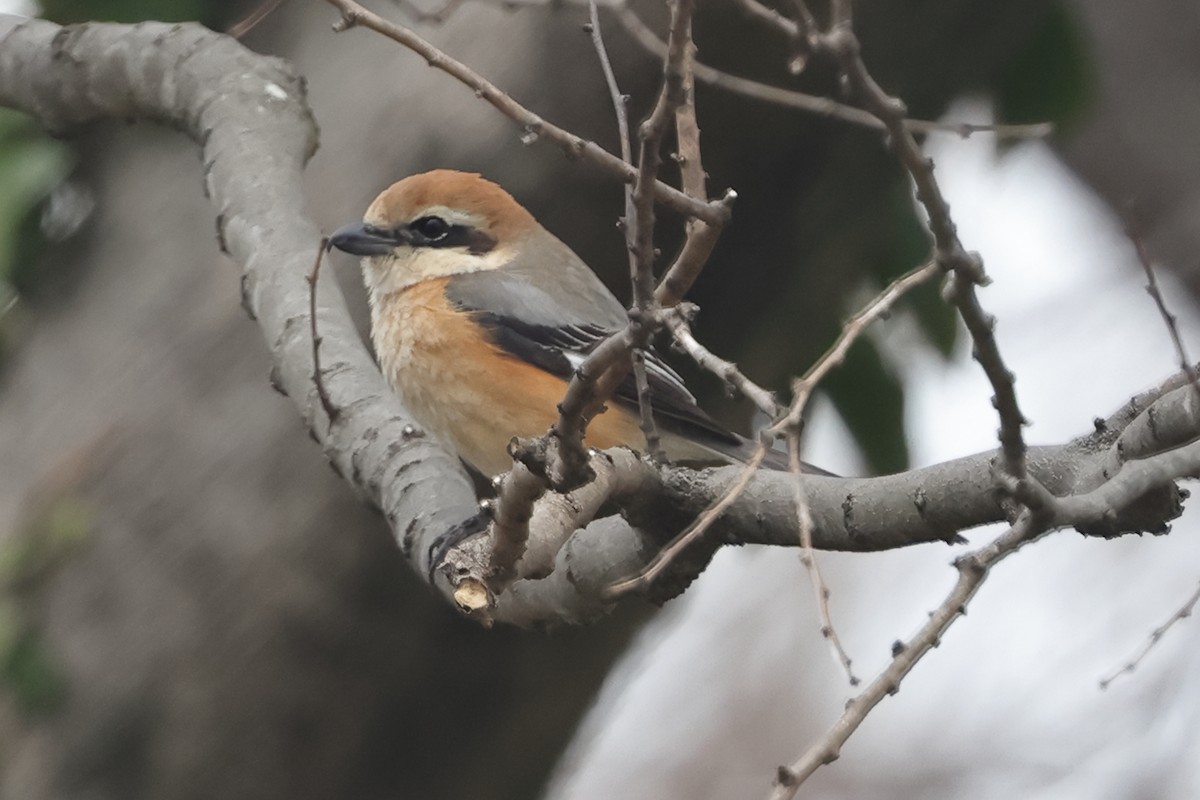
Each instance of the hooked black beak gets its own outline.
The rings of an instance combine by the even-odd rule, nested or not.
[[[335,248],[354,255],[369,256],[389,254],[399,242],[394,233],[362,223],[354,223],[340,228],[331,235],[328,241],[327,249]]]

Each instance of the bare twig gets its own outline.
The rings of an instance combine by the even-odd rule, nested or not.
[[[630,260],[632,295],[631,323],[650,326],[657,309],[654,288],[654,235],[656,220],[653,188],[660,168],[662,144],[676,110],[685,100],[684,87],[689,66],[687,56],[694,46],[691,39],[691,20],[695,0],[677,0],[672,4],[667,53],[664,60],[662,83],[656,103],[648,118],[639,127],[639,149],[636,180],[631,190],[627,190],[625,230]],[[649,409],[648,385],[643,371],[639,378],[638,394],[644,428],[648,437],[658,438]]]
[[[309,317],[312,347],[312,357],[313,369],[312,378],[319,400],[331,427],[340,417],[340,409],[333,403],[325,386],[320,361],[320,348],[322,340],[318,333],[316,292],[321,264],[328,245],[328,237],[321,237],[311,272],[305,277],[309,287]]]
[[[1134,246],[1139,261],[1147,278],[1146,290],[1153,300],[1165,324],[1179,360],[1180,367],[1194,388],[1198,399],[1200,399],[1200,377],[1187,354],[1179,331],[1177,318],[1167,307],[1156,277],[1143,235],[1132,220],[1127,220],[1125,228],[1127,235]]]
[[[613,106],[618,128],[619,141],[622,161],[632,167],[632,157],[628,119],[628,96],[621,93],[603,39],[601,31],[598,10],[595,0],[588,0],[589,16],[588,32],[598,57]]]
[[[757,100],[881,131],[887,130],[885,124],[868,111],[838,102],[832,99],[769,85],[727,73],[699,61],[693,61],[693,71],[695,79],[709,86]],[[979,133],[989,133],[1001,138],[1024,139],[1044,138],[1054,131],[1053,123],[1013,124],[993,124],[958,122],[942,122],[909,118],[905,120],[905,127],[917,134],[946,133],[966,138]],[[645,50],[660,57],[666,52],[666,45],[649,26],[645,24],[632,8],[623,4],[615,7],[614,12],[623,26]]]
[[[645,347],[653,333],[656,301],[653,285],[653,255],[654,196],[652,192],[659,162],[658,147],[665,132],[665,121],[673,106],[667,96],[682,59],[683,45],[678,43],[664,65],[664,86],[654,110],[640,132],[641,145],[633,190],[627,190],[625,231],[630,254],[634,302],[629,323],[623,331],[611,337],[594,350],[576,372],[559,407],[559,415],[554,431],[559,441],[564,473],[572,477],[581,475],[586,466],[582,442],[587,420],[596,413],[630,368],[629,354],[635,349]],[[677,39],[680,34],[680,11],[677,6],[673,16],[672,32]],[[696,238],[690,234],[683,250],[688,251],[687,243]],[[676,284],[691,283],[677,278]],[[575,480],[565,483],[570,489]],[[690,4],[685,10],[690,14]]]
[[[698,61],[693,61],[693,73],[695,79],[709,86],[758,100],[882,131],[886,128],[872,113],[828,98],[773,86],[730,74]],[[950,122],[916,119],[905,119],[905,126],[916,133],[944,133],[966,138],[979,133],[985,133],[1008,139],[1041,139],[1054,132],[1053,122],[1021,124]],[[625,0],[602,4],[615,14],[622,25],[644,49],[661,58],[665,56],[667,45],[636,13]],[[467,0],[449,0],[444,7],[434,12],[425,12],[408,3],[399,4],[416,21],[430,23],[442,23]],[[484,3],[498,4],[507,8],[556,6],[559,0],[477,0]],[[791,72],[797,72],[804,64],[799,51],[791,64]],[[771,15],[778,13],[767,9]],[[790,24],[786,17],[779,17]]]
[[[1195,607],[1200,600],[1200,586],[1198,586],[1180,608],[1164,623],[1152,631],[1147,641],[1136,655],[1121,667],[1099,681],[1100,689],[1105,690],[1114,681],[1122,675],[1134,672],[1150,652],[1173,626],[1190,617]]]
[[[994,321],[979,305],[974,287],[986,281],[979,255],[964,250],[934,175],[932,162],[924,156],[905,123],[906,106],[886,94],[871,77],[861,57],[859,42],[851,27],[851,10],[847,0],[830,0],[831,23],[828,32],[812,37],[815,51],[830,53],[836,61],[845,81],[864,106],[885,125],[891,143],[916,186],[917,197],[926,210],[934,240],[935,261],[902,279],[924,280],[937,268],[947,272],[946,298],[957,307],[975,343],[974,354],[987,375],[995,393],[994,402],[1000,417],[1000,434],[1004,471],[997,477],[1011,486],[1015,497],[1026,505],[1010,531],[984,550],[958,561],[960,576],[958,585],[914,640],[898,646],[892,664],[851,703],[833,728],[795,763],[779,769],[772,798],[793,798],[797,787],[819,767],[838,758],[841,747],[885,694],[898,690],[899,681],[936,642],[981,585],[991,564],[1047,530],[1055,514],[1045,509],[1056,501],[1048,492],[1037,492],[1026,472],[1026,450],[1021,429],[1025,422],[1017,404],[1012,375],[1005,366],[993,336]],[[791,447],[798,436],[801,412],[825,359],[792,385],[796,396],[788,415],[775,426],[788,433]],[[795,477],[798,510],[803,534],[807,507],[801,476]],[[831,348],[830,355],[849,346],[848,325],[841,340]],[[823,589],[813,576],[817,592]]]
[[[677,344],[697,365],[720,378],[725,385],[739,392],[754,403],[756,407],[771,419],[775,419],[779,413],[780,407],[773,394],[747,377],[736,365],[715,355],[696,340],[691,332],[688,316],[697,308],[690,304],[682,304],[664,311],[665,322]]]
[[[901,682],[921,659],[940,643],[942,637],[956,619],[965,614],[967,605],[986,579],[992,566],[1045,533],[1043,518],[1026,509],[1009,530],[985,547],[956,559],[958,580],[946,599],[930,614],[928,620],[914,636],[905,642],[898,641],[893,644],[893,660],[864,690],[847,704],[844,712],[822,737],[792,764],[779,767],[774,788],[770,795],[770,800],[789,800],[794,797],[799,786],[822,766],[839,758],[841,748],[883,698],[899,691]]]
[[[812,541],[812,521],[799,456],[799,442],[803,413],[813,392],[830,370],[842,363],[851,346],[873,321],[886,314],[895,302],[910,290],[940,273],[938,264],[931,262],[897,279],[845,323],[837,340],[803,376],[793,381],[793,399],[787,414],[770,429],[775,434],[787,434],[790,470],[794,481],[794,502],[803,553],[802,558],[812,582],[822,620],[822,634],[828,640],[852,685],[857,685],[858,681],[851,668],[851,661],[836,632],[829,609],[829,590],[822,578],[816,559]]]
[[[695,80],[715,88],[757,100],[884,132],[887,128],[876,116],[867,111],[829,98],[777,87],[727,73],[694,59],[692,69]],[[981,132],[1008,139],[1043,139],[1054,131],[1054,123],[1047,122],[1024,124],[945,122],[908,118],[904,123],[906,128],[919,134],[942,133],[968,138]],[[664,57],[668,46],[637,14],[628,4],[621,2],[610,7],[622,25],[642,47],[655,56]],[[535,4],[540,0],[528,0]]]
[[[850,0],[830,0],[830,28],[849,28],[852,23],[852,10]],[[798,4],[802,4],[802,0],[793,0]]]
[[[801,31],[798,23],[775,10],[764,5],[756,0],[735,0],[734,4],[746,17],[777,31],[789,39],[794,39],[800,35]]]
[[[821,621],[821,634],[829,643],[835,657],[844,671],[851,686],[858,686],[860,681],[853,671],[851,658],[843,645],[832,620],[829,601],[831,593],[823,578],[815,555],[812,532],[813,522],[804,484],[803,471],[799,453],[800,433],[798,428],[792,428],[788,434],[789,470],[793,476],[794,498],[802,549],[801,560],[809,575]]]
[[[627,593],[642,591],[651,584],[666,567],[684,550],[701,537],[722,514],[743,492],[755,475],[767,452],[767,446],[764,440],[759,445],[755,453],[743,466],[738,480],[715,502],[689,526],[654,556],[652,560],[634,575],[610,585],[605,593],[608,598],[614,599]]]
[[[796,12],[796,33],[806,39],[818,33],[818,24],[814,16],[808,8],[804,0],[793,0],[793,6]]]
[[[653,189],[659,161],[659,148],[678,98],[678,89],[682,81],[683,55],[690,37],[691,0],[681,0],[672,13],[672,42],[664,67],[663,87],[653,111],[641,128],[637,176],[632,192],[632,202],[627,203],[626,236],[632,253],[631,266],[634,302],[628,326],[598,346],[576,372],[559,407],[559,416],[554,427],[566,475],[579,475],[584,470],[582,442],[587,420],[596,413],[629,369],[628,353],[646,346],[658,323],[657,307],[676,304],[691,285],[711,250],[732,202],[731,194],[705,207],[722,206],[723,212],[715,223],[705,219],[689,233],[682,251],[656,290],[653,285]]]
[[[680,169],[682,191],[690,197],[707,200],[707,182],[702,160],[700,134],[695,102],[695,60],[696,46],[691,38],[690,21],[680,67],[682,74],[680,101],[675,110],[675,124],[677,145],[675,157]],[[689,228],[695,224],[695,220],[688,220]]]
[[[503,477],[494,506],[495,514],[492,526],[493,543],[487,575],[487,588],[492,597],[500,595],[516,577],[518,563],[524,555],[529,534],[529,521],[532,516],[534,504],[546,491],[547,485],[545,478],[534,473],[518,458],[514,458],[512,468]]]
[[[777,421],[766,433],[767,437],[746,465],[744,470],[721,498],[709,506],[691,526],[679,535],[636,575],[609,587],[613,595],[644,588],[681,552],[700,537],[723,512],[745,491],[766,454],[768,437],[782,435],[799,425],[789,421],[794,411],[798,420],[812,388],[840,360],[855,338],[875,319],[885,314],[894,302],[910,289],[938,273],[937,265],[928,264],[896,280],[848,321],[838,341],[806,375],[800,384],[801,388],[786,417]]]
[[[228,27],[225,32],[233,38],[240,39],[256,27],[282,4],[285,0],[265,0],[246,15]]]
[[[699,275],[712,252],[720,235],[723,223],[714,225],[706,220],[700,220],[698,224],[692,226],[689,230],[684,244],[675,260],[667,270],[655,291],[654,298],[658,306],[669,307],[681,302]],[[723,205],[728,212],[737,198],[737,193],[730,189],[716,203]]]
[[[366,27],[393,40],[424,58],[429,66],[441,70],[475,91],[477,95],[522,127],[527,137],[534,139],[544,138],[554,143],[570,156],[588,160],[619,180],[627,183],[637,178],[637,173],[631,166],[597,145],[553,124],[526,108],[485,78],[436,47],[410,29],[380,17],[353,0],[326,0],[341,12],[342,16],[334,30],[344,31],[357,26]],[[690,198],[680,191],[661,182],[655,182],[652,188],[656,199],[683,214],[701,219],[713,224],[721,224],[728,215],[727,209],[720,205]]]
[[[957,308],[974,342],[973,355],[983,368],[994,391],[993,401],[1000,418],[999,436],[1005,470],[1019,480],[1026,475],[1025,446],[1022,429],[1027,422],[1021,412],[1016,397],[1013,374],[1007,368],[996,344],[994,333],[995,319],[984,311],[978,300],[976,286],[988,282],[978,253],[966,251],[960,242],[946,202],[934,175],[932,161],[925,156],[905,123],[906,108],[901,101],[886,94],[870,75],[862,59],[858,39],[848,24],[838,24],[822,37],[822,46],[836,59],[843,76],[865,107],[885,124],[892,147],[915,183],[917,199],[926,210],[934,240],[936,261],[948,274],[945,295]],[[849,19],[848,3],[834,8],[834,18]]]
[[[640,141],[636,180],[632,192],[632,203],[627,221],[627,240],[633,255],[632,263],[633,305],[640,314],[647,315],[653,302],[653,274],[655,214],[653,188],[661,161],[661,146],[676,109],[683,101],[684,72],[686,55],[691,45],[691,17],[694,7],[694,0],[675,0],[672,9],[667,54],[664,62],[662,85],[656,103],[649,116],[639,127]]]
[[[621,93],[602,36],[596,0],[589,0],[589,33],[600,62],[616,117],[622,160],[632,165],[632,156],[628,118],[628,96]],[[661,440],[654,420],[644,357],[640,349],[634,349],[631,354],[640,419],[640,426],[645,440],[647,453],[657,463],[662,463],[665,459],[661,446]],[[627,183],[624,188],[624,217],[621,224],[628,244],[631,240],[630,223],[635,218],[632,186]],[[631,275],[637,274],[638,266],[635,247],[627,247],[630,263]],[[634,304],[644,315],[644,302],[640,305]]]
[[[894,281],[847,320],[834,344],[799,378],[792,382],[794,397],[787,416],[771,428],[774,434],[781,435],[800,424],[805,407],[817,385],[835,367],[842,363],[851,346],[872,322],[888,313],[896,301],[909,291],[940,273],[940,268],[936,263],[930,262],[907,273]]]
[[[650,399],[650,388],[644,354],[642,349],[635,349],[632,353],[632,364],[638,401],[640,420],[640,427],[646,446],[646,453],[655,464],[663,464],[667,462],[658,428],[653,416],[653,409]]]
[[[583,442],[588,422],[603,409],[604,405],[631,368],[630,354],[637,348],[645,347],[654,330],[653,326],[631,318],[625,327],[599,344],[576,370],[558,407],[558,417],[552,429],[552,444],[557,444],[550,463],[557,464],[549,480],[558,491],[574,489],[591,478]]]

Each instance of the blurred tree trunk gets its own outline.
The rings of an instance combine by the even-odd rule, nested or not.
[[[1061,149],[1067,161],[1116,209],[1140,227],[1154,258],[1178,275],[1194,295],[1200,296],[1200,227],[1195,224],[1200,207],[1200,96],[1195,89],[1200,83],[1200,6],[1159,1],[1131,5],[1114,0],[1077,0],[1072,4],[1082,22],[1095,62],[1095,99],[1086,117]]]

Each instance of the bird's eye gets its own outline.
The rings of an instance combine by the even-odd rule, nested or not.
[[[451,227],[449,223],[441,217],[435,216],[426,216],[416,220],[411,224],[411,228],[427,241],[433,242],[444,238],[449,232]]]

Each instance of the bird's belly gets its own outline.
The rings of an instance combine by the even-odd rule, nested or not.
[[[506,449],[512,438],[544,435],[557,418],[557,406],[565,390],[565,381],[508,354],[480,337],[480,330],[468,316],[454,310],[445,299],[440,281],[427,281],[387,298],[374,309],[372,334],[382,369],[390,384],[422,427],[483,473],[490,475],[508,470],[512,464]],[[622,444],[640,448],[644,443],[635,416],[618,407],[596,418],[589,427],[587,444],[603,448]]]

